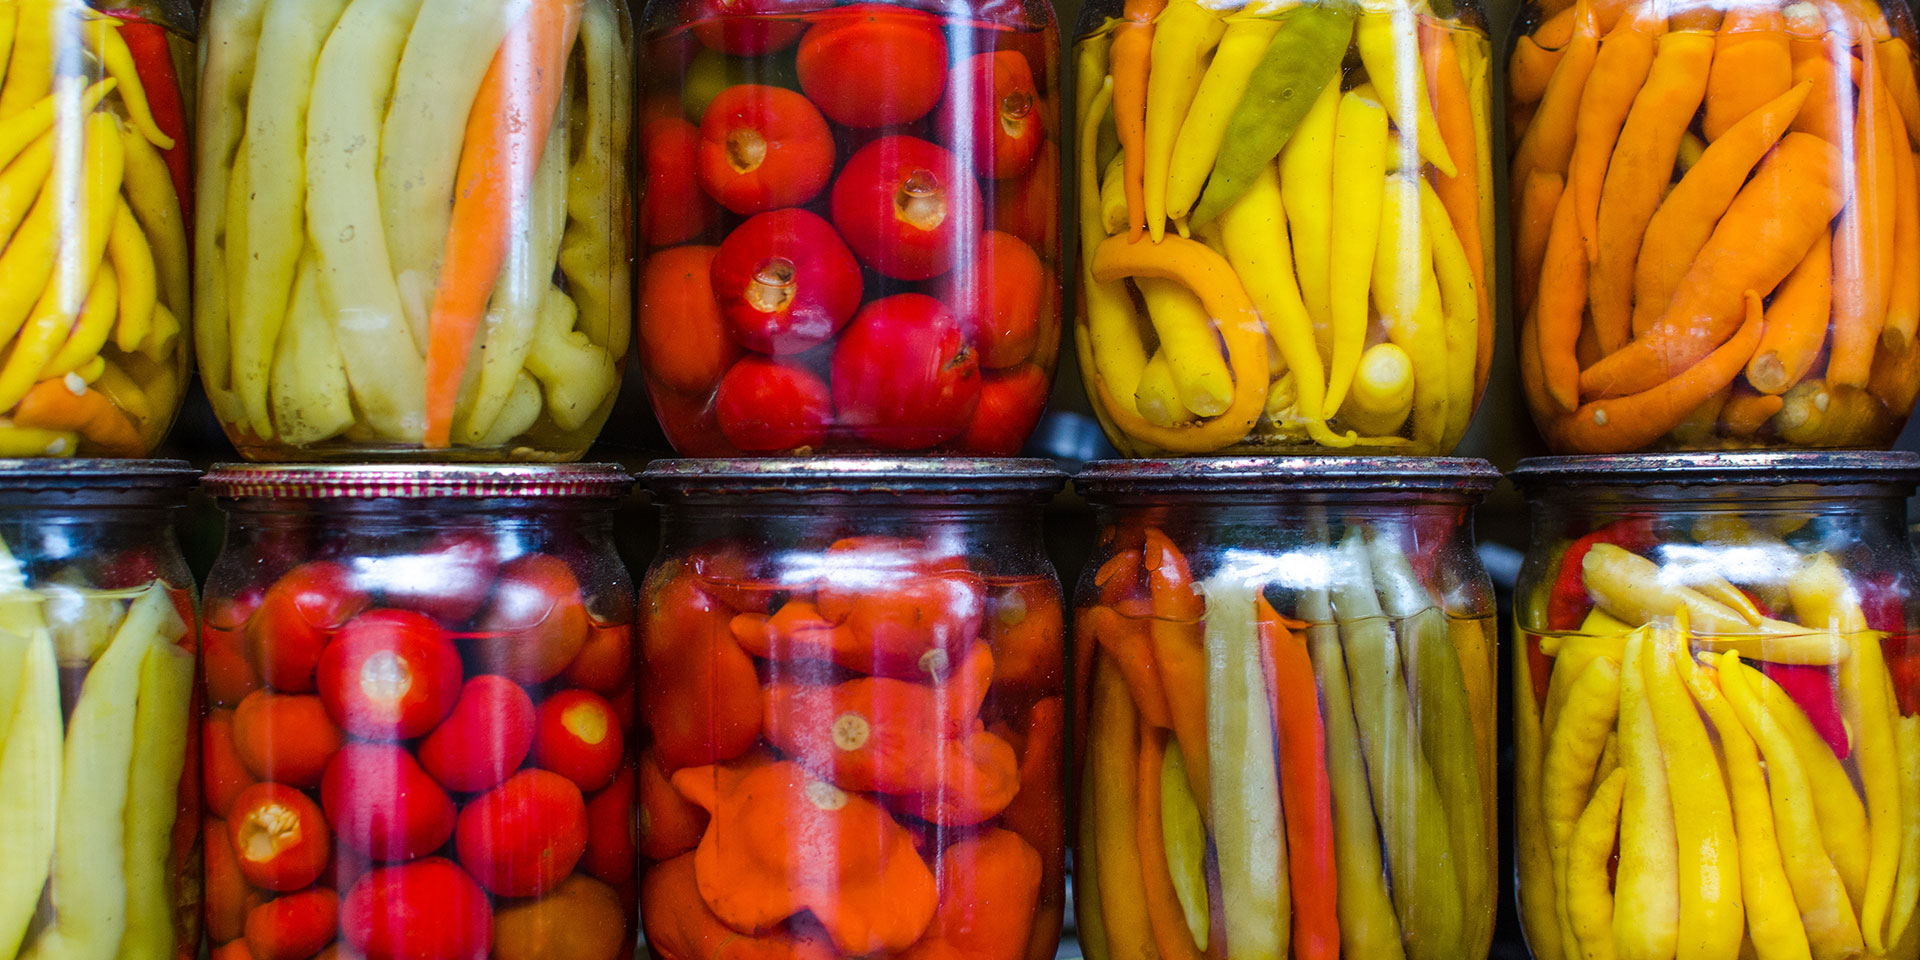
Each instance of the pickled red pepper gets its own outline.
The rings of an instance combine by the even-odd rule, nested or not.
[[[1492,230],[1487,40],[1477,24],[1392,0],[1219,8],[1175,0],[1157,11],[1135,3],[1079,42],[1077,75],[1096,89],[1110,77],[1112,93],[1082,104],[1078,193],[1084,255],[1091,260],[1080,338],[1088,391],[1114,444],[1133,455],[1371,448],[1394,453],[1445,454],[1464,434],[1487,374],[1493,329],[1488,286]]]
[[[1910,23],[1892,22],[1871,4],[1817,0],[1702,12],[1582,1],[1549,3],[1532,12],[1512,60],[1510,106],[1517,133],[1512,167],[1523,382],[1535,420],[1556,450],[1570,454],[1766,446],[1849,447],[1885,445],[1899,432],[1920,389],[1920,364],[1913,349],[1920,288],[1914,281],[1920,250],[1920,191],[1913,187],[1920,121]],[[1568,216],[1545,219],[1544,181],[1563,181]]]

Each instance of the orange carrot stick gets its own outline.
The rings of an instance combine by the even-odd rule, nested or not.
[[[1603,353],[1616,351],[1631,338],[1633,274],[1644,234],[1671,178],[1680,143],[1703,99],[1714,39],[1705,33],[1674,31],[1661,36],[1646,83],[1634,100],[1606,173],[1598,215],[1598,247],[1590,284],[1592,318]]]
[[[1535,303],[1540,275],[1552,222],[1564,191],[1564,178],[1559,174],[1536,170],[1528,179],[1518,196],[1518,204],[1513,216],[1515,240],[1515,266],[1517,306],[1524,312]]]
[[[138,457],[146,454],[146,445],[130,419],[103,394],[84,386],[76,393],[69,384],[79,380],[70,376],[38,382],[29,390],[12,413],[12,421],[19,426],[47,430],[76,432],[103,455],[114,457]]]
[[[1576,354],[1585,308],[1588,263],[1581,246],[1572,191],[1563,191],[1551,225],[1541,272],[1536,317],[1541,362],[1547,390],[1557,413],[1570,413],[1579,407],[1579,385],[1580,367]]]
[[[1767,312],[1765,333],[1746,371],[1747,381],[1761,394],[1776,395],[1785,393],[1809,373],[1827,337],[1832,300],[1831,279],[1831,240],[1823,232],[1800,263],[1780,286]]]
[[[1642,450],[1652,445],[1702,405],[1731,384],[1757,348],[1763,324],[1763,310],[1759,295],[1750,289],[1744,292],[1745,318],[1737,333],[1693,367],[1645,392],[1590,402],[1562,420],[1557,434],[1561,447],[1572,453],[1610,453]]]
[[[1757,434],[1774,415],[1778,413],[1785,402],[1780,396],[1755,392],[1749,388],[1736,384],[1720,412],[1719,431],[1724,437],[1750,438]]]
[[[1916,170],[1916,158],[1904,140],[1896,135],[1893,150],[1896,192],[1896,204],[1891,216],[1894,220],[1893,255],[1888,267],[1893,278],[1881,340],[1887,349],[1903,352],[1913,348],[1916,332],[1920,327],[1920,170]]]
[[[1712,64],[1709,72],[1702,129],[1708,140],[1716,140],[1744,116],[1785,92],[1792,83],[1793,64],[1784,16],[1773,7],[1735,7],[1729,9],[1716,38]]]
[[[1285,827],[1287,834],[1287,863],[1293,911],[1292,956],[1296,960],[1338,960],[1341,950],[1330,777],[1326,763],[1324,726],[1319,710],[1316,677],[1299,624],[1286,622],[1261,593],[1257,595],[1256,615],[1269,701],[1278,738]]]
[[[567,56],[577,34],[585,0],[532,0],[522,20],[510,31],[484,77],[472,107],[465,134],[444,259],[429,316],[429,346],[426,361],[426,447],[448,447],[454,410],[494,285],[514,241],[512,225],[530,201],[531,185],[563,92]]]
[[[1137,841],[1144,882],[1145,910],[1161,960],[1200,960],[1202,954],[1194,940],[1173,885],[1165,844],[1161,811],[1161,778],[1166,746],[1166,731],[1148,728],[1142,731],[1137,774],[1138,813],[1136,823]]]
[[[1826,379],[1830,386],[1864,387],[1869,376],[1872,354],[1881,337],[1891,285],[1890,263],[1893,250],[1893,211],[1897,207],[1891,105],[1880,80],[1876,57],[1865,58],[1854,124],[1854,154],[1852,167],[1843,171],[1842,190],[1851,192],[1834,232],[1833,270],[1834,274],[1833,339]]]
[[[1666,29],[1666,19],[1660,8],[1649,5],[1615,27],[1602,43],[1581,100],[1568,178],[1575,198],[1577,221],[1589,261],[1597,256],[1597,216],[1603,183],[1620,131],[1653,63],[1658,36]]]
[[[1622,397],[1648,391],[1688,370],[1733,335],[1740,322],[1745,290],[1771,292],[1802,259],[1842,206],[1839,177],[1842,161],[1836,147],[1810,135],[1789,132],[1736,197],[1682,281],[1661,320],[1639,338],[1586,369],[1581,376],[1582,399]]]
[[[1166,698],[1150,643],[1148,626],[1145,622],[1121,616],[1109,607],[1094,607],[1087,615],[1093,637],[1121,675],[1143,722],[1155,727],[1166,728],[1171,726]]]
[[[1516,192],[1536,169],[1564,175],[1571,157],[1580,100],[1597,56],[1599,31],[1588,0],[1578,0],[1574,33],[1547,86],[1539,108],[1514,152],[1510,181]]]
[[[1184,556],[1166,535],[1157,528],[1147,528],[1143,552],[1153,609],[1150,632],[1155,660],[1166,697],[1170,723],[1185,758],[1191,786],[1203,809],[1210,808],[1210,767],[1207,732],[1207,664],[1204,646],[1204,602],[1196,591],[1193,577]]]
[[[1477,146],[1466,81],[1450,31],[1430,19],[1419,20],[1421,55],[1441,137],[1458,170],[1452,178],[1433,172],[1432,183],[1462,243],[1475,285],[1479,317],[1489,320],[1494,316],[1485,262],[1486,249],[1481,225]],[[1475,359],[1476,391],[1483,387],[1491,366],[1495,324],[1483,321],[1478,326],[1479,341]]]
[[[1668,194],[1650,220],[1635,267],[1634,336],[1642,336],[1663,313],[1677,287],[1750,173],[1786,131],[1814,85],[1805,81],[1748,114],[1710,144],[1692,168]]]
[[[1123,172],[1130,240],[1137,241],[1145,230],[1144,191],[1144,139],[1148,78],[1155,18],[1164,10],[1167,0],[1126,0],[1121,21],[1115,25],[1109,56],[1110,71],[1113,77],[1113,113],[1123,158]]]

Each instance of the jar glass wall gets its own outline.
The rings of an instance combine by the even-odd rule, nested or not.
[[[1064,479],[1043,461],[764,460],[656,462],[644,476],[663,512],[661,546],[643,588],[642,682],[651,742],[640,775],[641,908],[649,947],[660,960],[703,960],[724,944],[770,956],[902,956],[1047,960],[1058,948],[1064,900],[1065,647],[1061,593],[1039,538],[1039,509]]]
[[[1909,454],[1736,454],[1645,458],[1564,458],[1524,461],[1514,475],[1533,503],[1533,545],[1519,579],[1512,660],[1518,889],[1526,939],[1535,958],[1668,949],[1678,941],[1725,957],[1751,951],[1920,958],[1915,892],[1920,873],[1920,648],[1913,644],[1919,565],[1905,532],[1906,500],[1920,476],[1920,458]]]
[[[200,102],[197,318],[200,371],[215,412],[242,456],[262,460],[366,459],[573,460],[584,454],[611,412],[630,338],[628,143],[632,120],[630,30],[625,4],[611,0],[408,0],[398,3],[208,1]]]
[[[1774,0],[1738,5],[1631,1],[1617,4],[1529,3],[1519,13],[1508,75],[1513,255],[1522,378],[1532,415],[1555,452],[1578,454],[1757,448],[1886,447],[1898,436],[1920,392],[1920,351],[1912,350],[1920,308],[1920,190],[1915,189],[1920,120],[1913,19],[1907,5],[1848,0]]]
[[[228,514],[225,546],[208,577],[205,676],[206,925],[219,960],[291,960],[331,951],[376,960],[626,960],[635,947],[634,886],[633,589],[612,543],[612,512],[631,484],[617,467],[215,467],[205,484]]]
[[[643,35],[642,165],[647,183],[640,218],[645,249],[638,317],[643,364],[655,411],[674,449],[691,457],[831,452],[1016,454],[1038,421],[1051,387],[1061,329],[1058,178],[1064,152],[1059,125],[1057,29],[1047,0],[981,0],[892,4],[762,0],[667,0],[649,5]]]
[[[1085,6],[1075,49],[1075,200],[1079,230],[1077,347],[1088,394],[1114,446],[1131,456],[1243,453],[1449,453],[1463,436],[1488,377],[1494,334],[1491,288],[1494,231],[1489,80],[1492,59],[1485,24],[1476,4],[1340,3],[1205,5],[1194,0],[1098,0]]]
[[[1075,599],[1076,757],[1082,758],[1075,883],[1080,938],[1091,956],[1127,954],[1454,958],[1485,955],[1491,942],[1497,894],[1494,605],[1490,581],[1473,548],[1470,510],[1498,477],[1489,465],[1473,460],[1387,461],[1333,458],[1111,462],[1091,464],[1074,482],[1096,507],[1101,535]]]

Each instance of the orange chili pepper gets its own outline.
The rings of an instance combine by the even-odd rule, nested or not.
[[[1190,783],[1202,810],[1210,809],[1210,773],[1207,732],[1207,664],[1204,643],[1205,603],[1195,588],[1194,578],[1184,555],[1160,529],[1148,528],[1142,558],[1147,569],[1152,608],[1149,635],[1167,703],[1170,723],[1186,760]]]
[[[1072,691],[1076,704],[1091,703],[1093,663],[1099,646],[1093,632],[1092,607],[1077,611],[1072,623],[1073,636],[1072,649],[1074,660],[1074,671]],[[1072,755],[1078,762],[1086,756],[1086,741],[1090,719],[1090,713],[1084,709],[1076,709],[1074,719]],[[1078,795],[1073,797],[1077,810]]]
[[[640,902],[646,929],[647,948],[663,960],[836,960],[838,954],[824,938],[776,930],[760,936],[746,936],[732,929],[715,916],[702,899],[697,886],[695,856],[688,854],[660,864],[648,872],[641,885]]]
[[[1042,885],[1043,858],[1016,833],[996,828],[950,845],[938,855],[937,885],[941,902],[923,940],[899,956],[903,960],[937,960],[955,956],[969,960],[1020,960],[1025,957]]]
[[[1187,926],[1185,915],[1174,888],[1167,856],[1161,811],[1162,768],[1166,749],[1166,731],[1147,729],[1142,731],[1136,775],[1138,804],[1135,826],[1135,842],[1140,858],[1145,895],[1143,907],[1161,960],[1201,960],[1202,954]]]
[[[1031,708],[1027,716],[1023,744],[1019,746],[1019,790],[1002,815],[1002,824],[1027,840],[1040,853],[1047,890],[1059,889],[1064,871],[1065,830],[1062,791],[1062,760],[1065,713],[1062,697],[1055,696],[1042,699]]]
[[[1124,679],[1143,721],[1152,726],[1168,729],[1172,726],[1169,708],[1151,641],[1149,624],[1144,620],[1123,616],[1108,606],[1096,606],[1085,613],[1093,638],[1110,657]]]
[[[1256,616],[1268,686],[1268,696],[1278,734],[1284,818],[1288,840],[1287,859],[1294,916],[1293,955],[1298,960],[1336,960],[1341,954],[1330,778],[1326,763],[1324,725],[1319,711],[1318,688],[1303,635],[1306,624],[1281,617],[1262,594],[1257,596]]]
[[[763,934],[802,911],[809,911],[843,954],[862,955],[903,949],[919,939],[933,919],[937,904],[934,876],[915,848],[912,835],[876,803],[817,779],[797,763],[729,764],[675,772],[672,784],[713,818],[694,855],[695,880],[701,898],[723,924],[745,933]]]
[[[642,638],[644,698],[649,708],[655,745],[665,770],[710,764],[740,756],[760,740],[763,697],[753,662],[728,629],[730,611],[701,589],[683,567],[670,567],[650,597]]]
[[[639,758],[637,782],[637,845],[641,856],[648,861],[664,861],[691,851],[696,847],[706,827],[708,819],[706,812],[688,801],[671,784],[655,750],[650,747]]]
[[[1103,564],[1094,577],[1099,591],[1100,602],[1129,617],[1145,617],[1150,615],[1150,602],[1145,584],[1141,582],[1143,559],[1142,552],[1138,547],[1118,552]]]
[[[1064,624],[1059,586],[1051,578],[1022,581],[997,589],[989,595],[985,625],[985,639],[993,651],[996,666],[993,684],[1000,688],[1021,688],[1056,689],[1062,683]]]

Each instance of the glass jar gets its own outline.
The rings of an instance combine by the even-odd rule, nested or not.
[[[172,529],[197,474],[186,462],[79,460],[54,463],[16,460],[0,465],[0,811],[0,955],[30,957],[80,955],[192,960],[199,952],[198,776],[191,774],[200,722],[193,702],[196,652],[193,580]]]
[[[1524,461],[1513,476],[1532,501],[1532,547],[1519,577],[1512,673],[1518,890],[1526,939],[1536,959],[1670,953],[1677,941],[1702,955],[1920,957],[1915,890],[1920,874],[1920,645],[1914,644],[1920,564],[1905,534],[1906,502],[1920,476],[1920,458],[1912,454],[1745,454],[1551,458]]]
[[[574,460],[590,446],[613,407],[630,338],[627,151],[631,119],[630,23],[619,0],[401,0],[390,2],[209,0],[201,94],[197,328],[201,381],[231,441],[249,459]]]
[[[612,539],[612,512],[631,484],[618,467],[263,467],[216,466],[204,484],[228,514],[225,546],[209,575],[205,663],[206,922],[215,960],[298,960],[323,953],[376,960],[628,960],[636,944],[632,648],[636,597]]]
[[[1064,896],[1065,641],[1060,590],[1040,541],[1040,509],[1065,479],[1043,460],[663,460],[642,476],[663,511],[661,547],[643,585],[642,680],[651,743],[640,772],[641,909],[649,947],[658,960],[705,960],[726,944],[739,956],[951,958],[1048,960],[1059,944]]]
[[[1488,36],[1478,4],[1344,3],[1203,3],[1191,0],[1097,0],[1084,7],[1075,51],[1079,310],[1077,346],[1087,392],[1113,444],[1127,456],[1337,453],[1444,455],[1463,437],[1488,376],[1494,333],[1491,287],[1494,233]]]
[[[190,262],[185,221],[190,214],[188,119],[181,79],[193,71],[195,15],[187,0],[135,0],[110,4],[72,0],[16,0],[0,11],[4,81],[0,87],[0,239],[9,255],[0,261],[0,330],[7,355],[0,362],[0,457],[142,457],[161,445],[180,407],[189,371]]]
[[[1499,476],[1484,461],[1329,458],[1097,462],[1076,477],[1074,486],[1094,504],[1101,534],[1075,596],[1075,685],[1080,694],[1075,756],[1083,758],[1076,861],[1076,918],[1089,955],[1328,957],[1453,960],[1487,955],[1497,898],[1494,597],[1473,545],[1470,511]]]
[[[1513,253],[1523,386],[1535,421],[1556,453],[1580,454],[1757,448],[1886,447],[1896,440],[1920,392],[1920,351],[1911,350],[1920,318],[1920,202],[1912,144],[1920,141],[1920,87],[1916,87],[1915,29],[1908,6],[1861,0],[1771,0],[1731,6],[1701,2],[1579,4],[1555,1],[1522,6],[1509,71]]]
[[[648,5],[643,32],[642,166],[647,183],[640,224],[645,250],[638,313],[642,361],[656,414],[675,450],[692,457],[838,452],[1016,454],[1036,425],[1049,394],[1061,335],[1058,179],[1064,153],[1058,130],[1057,29],[1047,0],[909,0],[899,3],[761,0],[662,0]]]

